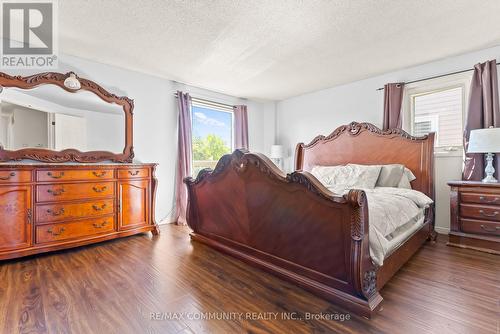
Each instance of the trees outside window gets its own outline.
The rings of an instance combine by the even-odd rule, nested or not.
[[[233,114],[231,109],[225,110],[220,110],[224,108],[211,108],[199,105],[193,103],[192,110],[192,131],[193,135],[192,142],[193,176],[196,177],[201,169],[208,168],[214,168],[218,161],[223,155],[231,153],[233,146]]]

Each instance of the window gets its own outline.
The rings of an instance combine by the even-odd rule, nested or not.
[[[415,115],[413,135],[418,136],[422,136],[427,134],[431,132],[437,132],[438,128],[438,124],[439,120],[438,115],[424,116],[419,116]]]
[[[440,148],[458,147],[462,146],[463,136],[463,87],[456,87],[437,91],[429,92],[413,96],[412,101],[412,106],[414,118],[413,127],[413,134],[420,136],[433,131],[436,132],[435,147]]]
[[[435,152],[461,152],[463,145],[463,137],[465,98],[468,94],[468,89],[470,81],[470,74],[465,74],[460,76],[443,78],[439,80],[426,80],[413,85],[408,85],[405,92],[406,100],[404,107],[403,122],[406,130],[415,136],[422,136],[432,132],[436,132],[435,143]]]
[[[220,158],[224,155],[232,152],[233,148],[233,116],[232,107],[193,99],[192,106],[192,175],[196,177],[200,170],[207,168],[214,168]]]

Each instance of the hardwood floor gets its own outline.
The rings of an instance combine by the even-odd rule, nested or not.
[[[162,234],[158,237],[140,235],[90,246],[17,260],[0,262],[0,333],[241,333],[459,333],[500,333],[500,256],[446,246],[442,235],[436,244],[427,243],[382,290],[383,308],[371,321],[352,315],[349,320],[305,319],[309,314],[325,317],[330,314],[345,314],[341,309],[294,286],[198,243],[190,243],[187,228],[169,225],[162,227]],[[286,315],[303,320],[281,319]],[[202,315],[212,318],[199,321]],[[268,319],[249,319],[260,316]],[[217,320],[224,316],[230,320]]]

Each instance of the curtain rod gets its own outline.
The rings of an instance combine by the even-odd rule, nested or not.
[[[428,80],[435,79],[452,75],[454,75],[468,72],[474,70],[474,68],[470,68],[472,69],[467,69],[449,73],[445,74],[438,75],[430,77],[414,80],[412,81],[404,82],[405,85],[419,82]],[[380,88],[376,89],[377,91],[384,90],[384,86]],[[496,62],[497,67],[500,63]]]
[[[227,108],[233,109],[233,105],[231,105],[219,102],[209,100],[200,98],[194,97],[191,96],[191,100],[194,102],[198,102],[218,107]],[[177,92],[174,92],[175,99],[176,98],[178,97]]]

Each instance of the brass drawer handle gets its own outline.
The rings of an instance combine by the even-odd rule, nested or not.
[[[139,172],[141,171],[137,170],[135,171],[131,172],[133,171],[128,171],[128,172],[131,176],[135,176],[139,174]]]
[[[93,171],[93,175],[96,177],[100,178],[105,176],[107,173],[106,171],[96,172],[98,171]]]
[[[479,210],[479,213],[484,216],[487,217],[494,217],[498,215],[499,213],[500,212],[496,211],[491,214],[486,213],[484,210]]]
[[[59,175],[55,175],[51,172],[48,172],[47,175],[52,178],[55,179],[59,179],[63,177],[64,176],[64,172],[60,172]]]
[[[0,180],[8,180],[17,175],[15,174],[17,173],[11,172],[10,174],[4,177],[0,177]]]
[[[108,223],[109,222],[105,221],[104,222],[100,224],[96,223],[93,223],[94,228],[101,228],[105,227]]]
[[[490,228],[489,227],[484,225],[480,225],[481,229],[482,229],[487,232],[494,233],[498,231],[500,231],[500,227]]]
[[[107,206],[106,204],[101,204],[103,205],[99,206],[95,204],[91,206],[93,207],[92,208],[96,211],[100,211],[104,210]]]
[[[496,197],[492,200],[487,200],[487,198],[483,196],[480,196],[479,199],[482,203],[489,203],[489,204],[498,202],[500,199],[500,198]]]
[[[65,192],[64,188],[61,188],[57,190],[52,189],[48,189],[47,192],[52,195],[54,196],[58,196]]]
[[[100,193],[101,193],[107,190],[107,186],[102,186],[104,187],[99,188],[95,186],[92,188],[95,192]]]
[[[48,233],[54,236],[58,236],[62,234],[65,230],[65,228],[61,228],[60,227],[59,232],[54,232],[51,227],[47,230],[47,234]]]
[[[51,209],[49,209],[47,211],[47,213],[52,215],[53,216],[59,216],[64,214],[66,209],[62,208],[56,211]]]

